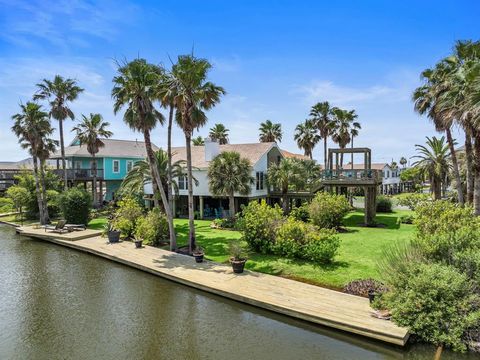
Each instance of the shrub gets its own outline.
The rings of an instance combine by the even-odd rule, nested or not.
[[[22,212],[28,201],[29,197],[28,190],[18,185],[13,186],[9,187],[6,193],[9,198],[0,198],[0,213],[4,213],[12,211],[14,207],[17,211]],[[10,210],[7,208],[10,207]],[[7,203],[10,202],[10,204]]]
[[[323,263],[327,263],[331,262],[336,254],[340,245],[340,241],[334,230],[328,229],[320,229],[316,231],[309,231],[305,236],[306,242],[304,249],[304,253],[303,258],[313,261]]]
[[[77,224],[88,224],[91,210],[92,206],[92,199],[90,194],[85,190],[79,187],[75,187],[65,191],[58,196],[58,204],[60,208],[61,213],[63,217],[68,223]]]
[[[456,350],[465,351],[466,347],[462,340],[468,330],[480,324],[480,314],[477,308],[480,298],[473,290],[473,286],[466,276],[450,266],[436,263],[424,263],[418,262],[402,267],[404,273],[399,276],[393,276],[399,274],[390,274],[393,290],[382,296],[382,300],[391,311],[393,320],[399,325],[407,327],[410,331],[418,336],[421,340],[438,345],[446,345]]]
[[[376,211],[381,213],[385,213],[392,212],[392,200],[385,196],[381,195],[377,197],[376,202]]]
[[[161,213],[159,209],[155,208],[149,212],[146,216],[139,218],[136,223],[135,236],[143,240],[145,245],[158,246],[163,241],[167,240],[169,237],[169,233],[168,222],[165,214]]]
[[[309,203],[305,203],[298,207],[293,207],[290,213],[290,217],[291,216],[297,220],[305,222],[307,222],[310,220],[309,207]]]
[[[112,221],[112,225],[116,230],[120,231],[123,237],[133,237],[136,225],[137,220],[141,218],[143,214],[142,208],[136,199],[132,197],[128,196],[121,199],[118,203],[119,208],[115,211],[113,220]]]
[[[283,218],[282,213],[282,209],[276,205],[273,207],[269,206],[263,199],[260,204],[256,201],[251,201],[248,205],[243,208],[242,213],[244,220],[244,226],[243,235],[244,239],[253,250],[263,253],[267,253],[271,252],[275,243],[276,230]]]
[[[416,193],[409,193],[411,194],[406,194],[399,196],[396,200],[398,205],[404,206],[409,208],[411,210],[415,210],[417,206],[430,200],[431,199],[429,195],[428,194]]]
[[[212,227],[216,228],[231,229],[235,228],[236,219],[228,217],[229,218],[218,218],[213,220],[212,223]]]
[[[386,286],[382,283],[374,279],[365,279],[353,280],[343,287],[343,292],[353,295],[367,297],[369,290],[373,290],[376,294],[384,294],[387,290]]]
[[[321,228],[328,228],[332,229],[339,228],[342,224],[343,217],[350,211],[350,205],[347,199],[342,195],[331,194],[324,192],[319,192],[312,201],[309,206],[309,212],[312,223]]]
[[[405,224],[413,224],[415,219],[415,216],[412,214],[408,214],[406,215],[402,215],[400,218],[400,223]]]
[[[339,239],[334,230],[324,229],[320,229],[313,225],[302,222],[290,216],[286,221],[279,226],[274,249],[275,254],[282,255],[287,257],[305,259],[322,263],[328,263],[333,259],[337,252],[340,243]]]

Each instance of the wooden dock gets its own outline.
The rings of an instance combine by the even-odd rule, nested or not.
[[[42,229],[35,229],[31,227],[22,227],[17,230],[23,235],[46,240],[122,263],[185,285],[300,319],[401,346],[405,345],[409,335],[407,330],[396,325],[390,321],[378,319],[372,316],[372,310],[367,299],[275,276],[245,270],[244,274],[234,274],[230,266],[207,261],[198,265],[192,257],[174,253],[157,248],[147,246],[136,250],[132,242],[124,242],[110,244],[103,238],[89,230],[89,237],[80,237],[81,232],[75,232],[62,235],[46,232]]]

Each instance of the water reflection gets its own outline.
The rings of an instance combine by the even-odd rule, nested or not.
[[[433,359],[434,348],[424,346],[413,346],[403,349],[330,330],[208,294],[96,257],[47,243],[17,236],[11,228],[0,226],[0,359],[219,359]],[[460,355],[448,353],[441,359],[479,359],[473,355]]]

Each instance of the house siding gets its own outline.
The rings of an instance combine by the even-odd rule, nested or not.
[[[141,159],[135,158],[122,158],[108,157],[104,157],[104,180],[123,180],[127,173],[127,162],[130,161],[136,162]],[[114,161],[119,161],[119,172],[117,173],[113,172],[113,165]]]

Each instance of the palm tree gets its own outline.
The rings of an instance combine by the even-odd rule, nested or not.
[[[295,130],[294,139],[296,141],[299,148],[304,150],[305,155],[312,159],[312,155],[314,147],[320,140],[320,136],[316,127],[312,120],[304,120],[306,121],[298,125]]]
[[[301,190],[305,185],[306,179],[305,168],[298,160],[291,158],[286,158],[277,163],[273,163],[268,170],[267,177],[268,184],[279,190],[280,190],[282,199],[282,207],[285,214],[289,213],[289,207],[288,190]]]
[[[229,214],[232,219],[235,215],[235,202],[234,198],[236,192],[242,195],[249,195],[251,188],[251,184],[253,184],[254,180],[252,176],[252,167],[249,160],[241,157],[239,153],[234,151],[225,151],[215,157],[211,162],[208,169],[209,189],[214,196],[227,196],[229,199]]]
[[[82,114],[82,122],[71,130],[75,132],[81,146],[86,144],[88,153],[92,156],[93,160],[92,159],[93,195],[93,202],[94,206],[98,206],[97,185],[97,162],[95,157],[101,148],[105,146],[105,145],[101,138],[105,139],[110,137],[114,134],[106,128],[110,125],[108,122],[104,122],[102,116],[99,114],[90,113],[89,118]]]
[[[163,76],[160,68],[148,63],[143,59],[136,59],[118,67],[118,74],[113,78],[114,85],[112,92],[112,97],[115,101],[114,106],[114,114],[118,113],[123,107],[127,107],[123,117],[125,123],[133,130],[143,133],[147,158],[150,166],[155,205],[159,206],[157,194],[159,192],[168,221],[170,236],[170,244],[171,250],[175,250],[176,246],[176,239],[172,213],[158,169],[150,138],[150,132],[158,123],[162,124],[164,121],[164,117],[154,106],[153,102],[159,98],[161,77]]]
[[[260,130],[259,141],[262,142],[281,142],[282,138],[282,133],[281,124],[279,123],[272,123],[272,121],[268,120],[266,120],[266,121],[260,124],[259,132]]]
[[[334,120],[332,116],[332,109],[328,102],[320,102],[311,107],[310,115],[315,123],[319,131],[320,136],[323,140],[324,144],[324,169],[327,169],[328,164],[327,163],[328,160],[327,155],[327,145],[328,139],[332,134],[334,130],[335,124]]]
[[[210,129],[209,136],[211,139],[217,142],[221,145],[229,144],[227,143],[229,142],[228,135],[229,129],[226,128],[223,124],[219,123],[217,123]]]
[[[205,143],[203,138],[201,137],[203,136],[199,136],[197,137],[192,139],[192,144],[195,146],[203,146]]]
[[[431,190],[434,195],[434,199],[437,200],[441,198],[442,190],[442,182],[444,182],[447,176],[450,167],[449,162],[451,157],[448,144],[445,144],[445,137],[443,136],[439,139],[434,136],[431,138],[427,137],[426,145],[415,145],[418,155],[414,156],[417,160],[412,165],[416,167],[419,167],[424,175],[428,176],[431,186]]]
[[[454,143],[455,141],[451,133],[451,128],[455,118],[454,113],[442,105],[441,98],[448,94],[448,75],[452,70],[450,66],[445,61],[437,64],[434,69],[428,69],[422,72],[422,77],[425,83],[416,89],[413,94],[414,108],[419,114],[426,114],[433,122],[438,132],[445,132],[450,151],[454,176],[456,181],[458,201],[462,206],[464,203],[463,189]]]
[[[59,125],[60,143],[62,163],[62,167],[64,174],[64,188],[67,189],[68,183],[65,154],[63,123],[67,118],[74,119],[74,114],[70,108],[69,103],[77,99],[78,95],[85,90],[78,86],[76,80],[70,79],[69,78],[65,79],[59,75],[55,75],[54,80],[43,79],[43,82],[37,84],[38,91],[33,98],[34,100],[43,99],[49,99],[50,109],[49,115],[58,121]]]
[[[141,193],[144,189],[144,185],[152,182],[150,163],[145,160],[140,160],[135,162],[135,163],[131,170],[128,172],[121,185],[121,192],[130,194],[135,193]],[[163,184],[167,184],[169,174],[169,160],[168,153],[161,149],[155,152],[156,161],[161,179]],[[178,160],[172,164],[172,187],[178,194],[178,185],[174,178],[178,178],[185,175],[185,160]],[[196,178],[194,182],[198,183]]]
[[[350,133],[351,139],[351,149],[353,150],[354,146],[354,138],[358,136],[359,135],[359,131],[361,128],[360,123],[355,123],[359,126],[357,127],[353,126],[351,129]],[[353,161],[354,163],[353,153],[354,152],[352,150],[351,157],[351,166],[352,170],[354,166]],[[352,110],[353,114],[351,115],[355,118],[359,117],[354,113],[354,110]]]
[[[355,110],[348,111],[337,108],[333,108],[332,112],[335,124],[334,131],[332,135],[333,141],[338,144],[341,149],[344,149],[352,140],[352,134],[358,134],[358,130],[361,129],[360,123],[354,120],[359,116],[355,114]],[[340,166],[343,167],[343,152],[340,157]]]
[[[195,236],[193,198],[193,182],[192,167],[191,142],[193,131],[205,125],[207,121],[207,117],[204,111],[212,108],[220,101],[220,97],[226,92],[223,88],[212,83],[207,80],[208,73],[212,66],[207,60],[197,58],[192,55],[184,55],[178,57],[178,62],[172,66],[172,85],[176,90],[174,101],[176,109],[176,121],[184,133],[186,142],[187,167],[189,224],[189,252],[196,248]]]
[[[399,161],[399,162],[402,166],[404,169],[407,163],[408,162],[406,158],[402,156]]]
[[[39,169],[38,165],[39,156],[45,160],[45,152],[51,150],[54,143],[49,137],[53,132],[47,113],[43,111],[39,104],[32,102],[28,102],[24,105],[20,104],[21,112],[12,116],[14,123],[12,130],[18,138],[22,148],[27,149],[31,155],[33,160],[35,182],[37,199],[41,224],[46,224],[48,221],[48,211],[46,208],[46,199],[44,196],[44,186],[41,182],[43,178],[39,176]]]
[[[48,208],[48,200],[46,188],[45,172],[46,164],[46,160],[55,152],[59,142],[50,138],[46,137],[39,145],[40,146],[37,152],[37,157],[39,161],[39,173],[41,189],[43,199],[44,213],[45,223],[50,223],[50,218]]]

